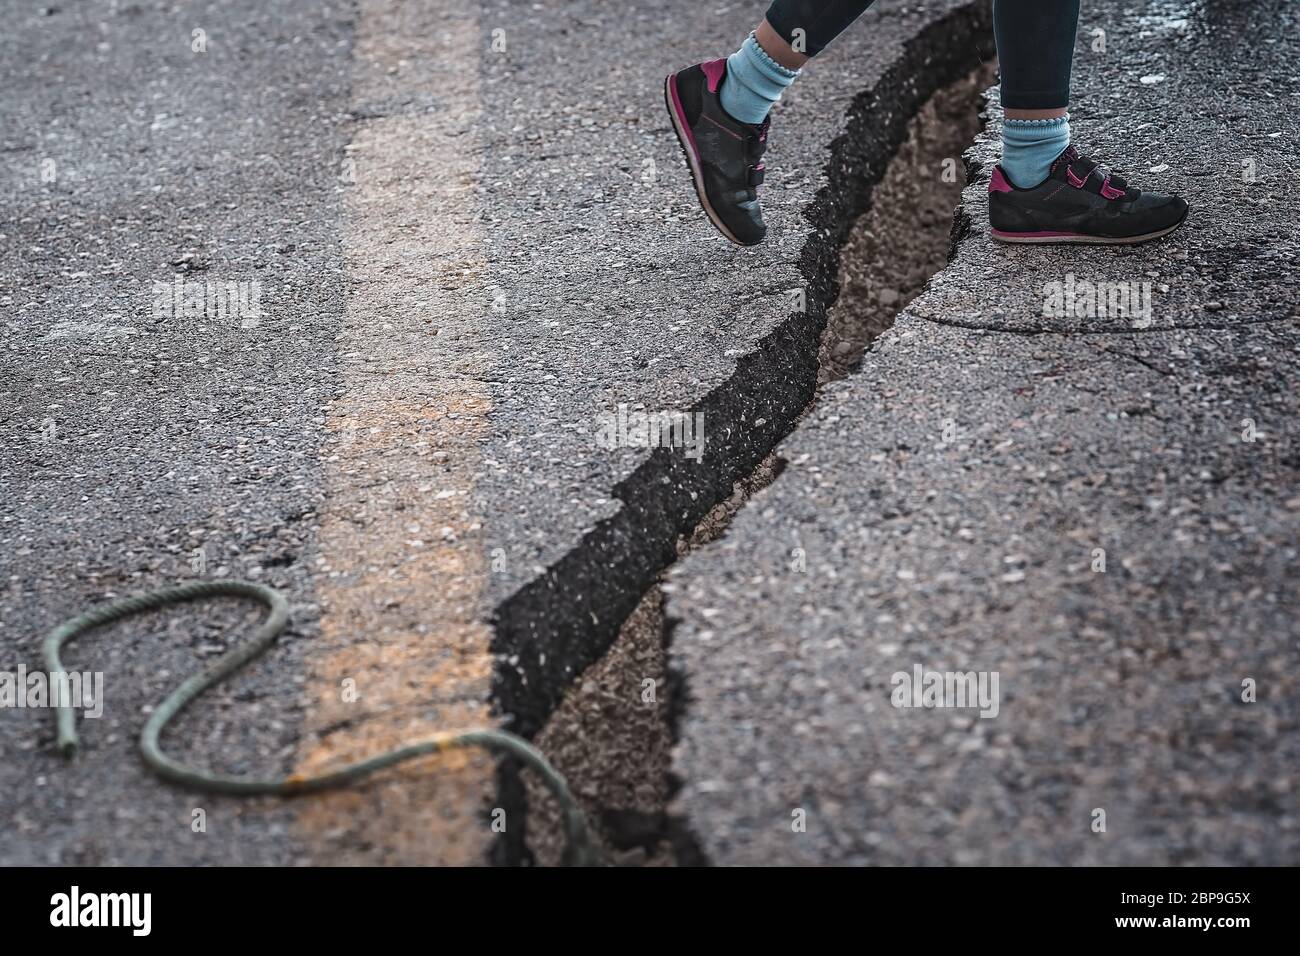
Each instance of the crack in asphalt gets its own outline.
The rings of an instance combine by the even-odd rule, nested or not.
[[[875,193],[921,112],[939,92],[959,83],[970,71],[967,42],[977,36],[992,59],[992,30],[989,4],[975,0],[922,27],[873,87],[855,97],[846,129],[835,141],[826,167],[837,173],[809,204],[803,217],[813,225],[800,254],[808,306],[758,342],[755,350],[737,359],[735,373],[690,410],[728,424],[714,427],[713,460],[688,466],[661,448],[612,492],[623,503],[618,513],[597,525],[575,548],[496,608],[494,649],[499,661],[493,695],[500,712],[514,716],[509,728],[531,740],[544,728],[580,675],[602,659],[645,594],[679,557],[676,541],[700,525],[708,513],[759,467],[816,402],[827,314],[838,298],[842,249],[856,220],[880,198]],[[528,795],[517,766],[503,760],[498,772],[498,801],[513,819],[528,819]],[[678,863],[707,863],[699,842],[680,819],[665,813],[662,834]],[[674,741],[678,719],[689,695],[679,676],[669,672],[667,722]],[[526,827],[494,857],[506,865],[532,861]],[[680,783],[670,778],[670,799]]]
[[[1083,329],[1065,329],[1041,327],[1026,327],[1010,328],[935,316],[929,313],[912,310],[909,315],[935,324],[1002,335],[1023,336],[1055,335],[1067,338],[1103,335],[1144,335],[1174,331],[1198,332],[1203,331],[1232,331],[1255,325],[1297,321],[1297,316],[1263,316],[1222,323],[1153,325],[1148,327],[1103,327]]]

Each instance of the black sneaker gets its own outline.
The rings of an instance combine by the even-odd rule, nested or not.
[[[718,59],[693,66],[667,77],[664,86],[666,105],[690,168],[701,205],[712,222],[731,241],[744,246],[754,245],[762,241],[767,233],[755,187],[763,182],[764,168],[761,158],[766,146],[768,120],[757,126],[736,121],[725,112],[720,101],[719,90],[726,73],[726,59]]]
[[[1178,197],[1141,191],[1128,185],[1070,146],[1054,162],[1047,180],[1031,189],[1020,189],[1011,184],[999,165],[994,168],[989,187],[989,215],[993,238],[1010,243],[1046,243],[1136,244],[1164,236],[1178,228],[1188,216],[1188,204]]]

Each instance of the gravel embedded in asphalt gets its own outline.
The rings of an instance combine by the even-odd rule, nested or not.
[[[1087,6],[1076,57],[1073,136],[1139,185],[1177,189],[1193,207],[1188,227],[1162,242],[1126,250],[1005,248],[989,239],[984,197],[995,146],[986,138],[973,153],[982,166],[964,197],[969,229],[950,264],[867,353],[859,371],[833,386],[777,453],[789,463],[779,479],[749,503],[724,539],[686,559],[671,575],[672,666],[686,686],[674,770],[685,782],[674,809],[715,864],[1286,864],[1300,853],[1293,770],[1300,758],[1295,667],[1297,517],[1296,285],[1296,117],[1275,105],[1295,100],[1298,23],[1289,4],[1193,4],[1182,18],[1161,17],[1172,5],[1113,3]],[[1152,315],[1043,318],[1044,299],[1072,273],[1080,281],[1151,283]],[[893,693],[919,664],[926,671],[999,675],[998,711],[893,706]],[[1107,54],[1090,53],[1090,29],[1105,23]],[[1140,83],[1159,66],[1163,83]]]

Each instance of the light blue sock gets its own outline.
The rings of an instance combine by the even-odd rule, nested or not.
[[[1009,119],[1004,121],[1002,133],[1003,141],[1001,167],[1014,186],[1021,188],[1032,188],[1043,182],[1049,175],[1052,163],[1071,144],[1068,115],[1060,118],[1031,120]]]
[[[777,102],[784,91],[802,71],[785,69],[770,57],[758,44],[755,34],[751,33],[739,49],[728,57],[726,75],[720,90],[722,108],[733,118],[741,122],[758,125],[763,122],[773,104]]]

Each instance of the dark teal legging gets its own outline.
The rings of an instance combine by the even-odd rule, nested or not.
[[[1070,77],[1079,11],[1079,0],[993,0],[994,29],[1001,74],[1001,98],[1003,106],[1015,109],[1054,109],[1069,105]],[[765,18],[785,40],[809,56],[815,56],[869,7],[873,0],[773,0]]]

